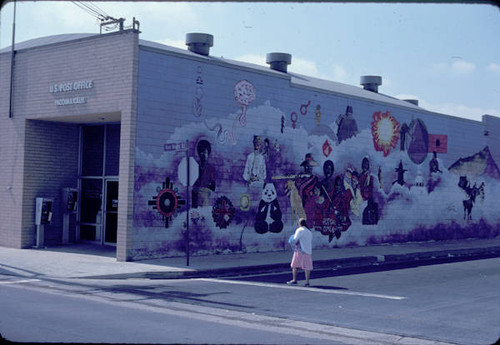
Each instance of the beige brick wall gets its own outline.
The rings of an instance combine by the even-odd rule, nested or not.
[[[0,54],[0,143],[0,245],[18,248],[34,245],[34,197],[41,196],[60,198],[60,187],[76,186],[78,149],[77,124],[87,122],[89,117],[106,117],[110,114],[120,114],[121,124],[121,140],[119,208],[118,252],[123,261],[127,258],[128,232],[132,217],[131,194],[128,181],[133,181],[134,139],[136,104],[135,83],[137,72],[138,33],[133,31],[100,35],[18,51],[15,58],[13,109],[13,118],[9,118],[10,53]],[[50,91],[51,85],[92,79],[93,88],[54,93]],[[61,234],[59,217],[55,213],[47,241],[57,242]],[[85,103],[59,106],[54,103],[58,98],[86,97]],[[55,212],[60,212],[57,203]]]

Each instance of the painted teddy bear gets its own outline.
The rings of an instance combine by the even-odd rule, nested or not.
[[[282,217],[282,213],[279,206],[278,200],[276,199],[277,195],[275,187],[273,183],[265,183],[263,187],[262,196],[262,200],[260,201],[256,216],[255,223],[255,229],[257,233],[262,234],[269,232],[278,233],[282,231],[283,227]]]

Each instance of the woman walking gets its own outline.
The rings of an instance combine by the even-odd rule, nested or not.
[[[290,242],[294,247],[294,254],[291,262],[292,274],[292,280],[287,282],[288,285],[297,285],[297,279],[298,269],[304,270],[306,279],[305,286],[309,287],[310,272],[313,270],[312,253],[312,232],[308,229],[305,218],[300,218],[298,222],[299,227],[296,230],[294,235],[290,237]]]

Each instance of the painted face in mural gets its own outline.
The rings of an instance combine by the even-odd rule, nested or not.
[[[370,168],[370,163],[367,157],[364,157],[362,161],[362,170],[364,171],[368,171]]]
[[[255,152],[256,151],[260,151],[262,143],[261,138],[260,136],[254,136],[253,143]]]
[[[262,193],[262,200],[268,203],[270,203],[274,200],[276,199],[276,190],[274,184],[270,183],[266,183],[264,187]]]
[[[198,143],[197,147],[197,151],[200,159],[200,164],[201,162],[203,166],[207,161],[211,150],[211,146],[209,142],[205,140],[200,140]]]
[[[325,162],[323,166],[324,175],[326,178],[330,178],[334,173],[334,163],[330,160],[325,161]]]
[[[301,164],[301,165],[304,169],[304,173],[307,174],[312,174],[312,171],[314,166],[318,166],[318,164],[314,159],[311,153],[307,153],[309,154],[306,154],[305,159]]]

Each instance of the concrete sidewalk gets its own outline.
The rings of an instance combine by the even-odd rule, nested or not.
[[[115,256],[115,248],[80,244],[38,249],[16,249],[0,247],[0,274],[17,276],[27,278],[81,278],[114,279],[140,278],[163,279],[205,277],[215,277],[288,271],[292,254],[291,250],[276,252],[236,254],[205,256],[191,256],[189,267],[185,257],[168,258],[133,262],[117,262]],[[315,269],[373,268],[383,265],[401,265],[428,264],[496,257],[500,257],[500,237],[488,240],[478,239],[466,240],[399,244],[314,250],[313,255]]]

